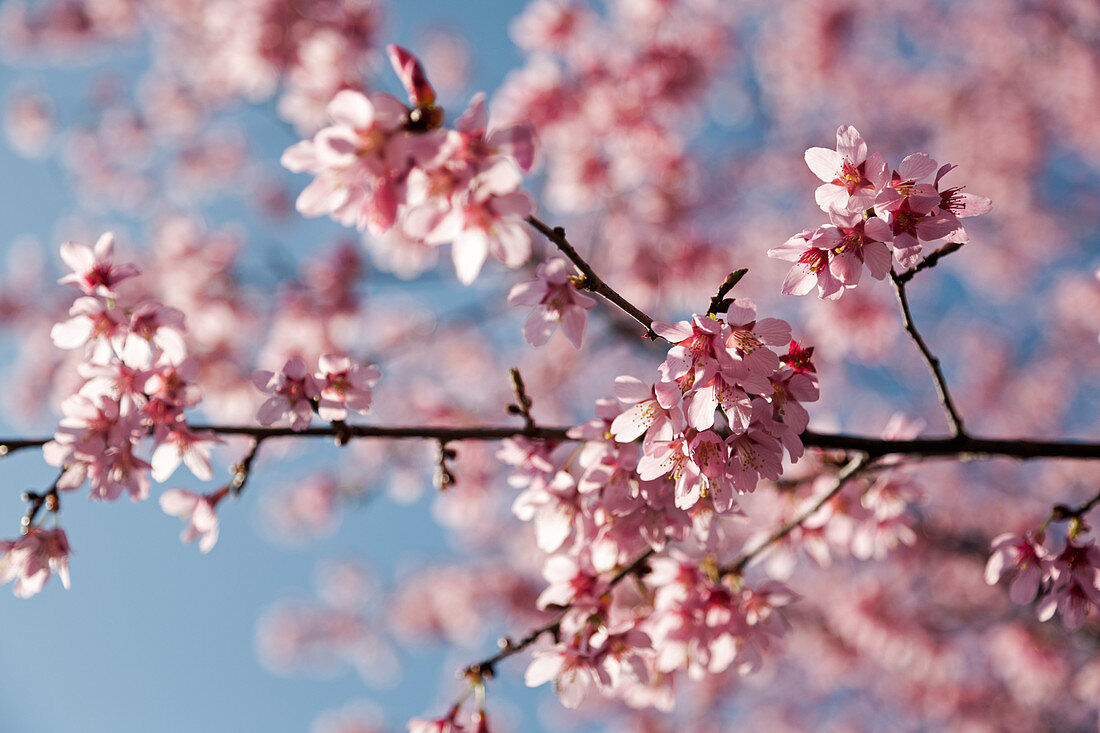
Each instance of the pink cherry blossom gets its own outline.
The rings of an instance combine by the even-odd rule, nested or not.
[[[454,715],[458,713],[453,713],[445,718],[435,719],[428,719],[416,718],[409,721],[408,726],[408,733],[461,733],[466,730],[463,726],[455,721]]]
[[[71,551],[65,531],[59,528],[48,530],[32,526],[25,534],[14,540],[0,540],[0,584],[14,581],[13,590],[17,597],[28,598],[40,592],[53,573],[57,574],[66,590],[70,587],[68,560]]]
[[[436,95],[434,90],[428,81],[425,73],[418,59],[405,49],[395,44],[391,44],[387,48],[388,55],[395,72],[408,93],[410,103],[416,106],[430,107],[435,103]]]
[[[181,519],[187,524],[180,536],[181,541],[189,543],[199,539],[198,546],[202,553],[208,553],[216,544],[219,534],[219,523],[216,511],[217,504],[228,494],[228,487],[209,494],[199,494],[183,489],[169,489],[160,496],[160,506],[165,513]]]
[[[1014,576],[1010,589],[1010,596],[1015,603],[1024,604],[1032,602],[1038,594],[1040,583],[1049,566],[1049,560],[1041,544],[1036,543],[1032,538],[1006,533],[994,538],[991,545],[992,552],[985,568],[985,580],[990,585],[994,585],[1008,575]]]
[[[867,144],[855,128],[846,125],[838,128],[836,151],[817,147],[808,149],[805,154],[806,165],[825,183],[818,187],[815,193],[816,202],[825,211],[856,213],[871,207],[877,194],[887,182],[887,169],[881,155],[876,152],[868,156]]]
[[[320,390],[316,381],[308,372],[304,361],[298,357],[292,357],[278,373],[259,369],[252,374],[252,383],[263,393],[272,395],[260,407],[256,415],[257,421],[262,425],[271,425],[285,420],[293,430],[300,431],[309,427],[314,411],[314,401],[320,397]]]
[[[319,369],[315,376],[316,384],[320,388],[318,413],[322,420],[336,421],[345,419],[349,409],[363,415],[370,412],[372,399],[371,388],[381,378],[381,373],[376,366],[354,363],[348,357],[332,354],[324,354],[319,359]]]
[[[108,232],[100,236],[93,248],[71,242],[61,245],[61,258],[74,271],[57,281],[62,284],[71,284],[79,288],[88,296],[116,297],[115,285],[140,273],[135,265],[128,263],[117,265],[113,262],[115,237],[113,233]]]
[[[1082,626],[1091,607],[1100,608],[1100,551],[1091,540],[1079,543],[1071,539],[1067,539],[1064,549],[1050,560],[1049,575],[1052,584],[1048,593],[1039,604],[1037,611],[1039,620],[1048,621],[1056,612],[1060,613],[1064,627],[1068,630],[1076,630]]]
[[[580,348],[584,335],[586,320],[586,311],[595,305],[595,301],[579,292],[569,276],[569,266],[559,257],[541,263],[536,272],[536,280],[513,286],[508,299],[510,304],[536,306],[524,324],[524,337],[532,346],[542,346],[547,342],[560,322],[563,332],[576,348]]]

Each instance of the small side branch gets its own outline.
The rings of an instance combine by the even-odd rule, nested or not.
[[[907,298],[904,282],[898,274],[892,270],[891,277],[902,313],[905,329],[917,346],[931,372],[934,379],[940,402],[946,413],[954,436],[964,436],[965,432],[962,419],[950,395],[938,358],[934,356],[914,324]]]
[[[584,260],[567,239],[563,227],[551,227],[532,215],[526,218],[527,223],[536,229],[558,248],[574,265],[583,277],[583,287],[603,297],[646,328],[646,337],[652,340],[660,338],[652,329],[653,319],[622,296],[598,276],[588,262]]]
[[[728,293],[733,289],[748,272],[747,268],[742,268],[730,273],[723,282],[716,293],[712,298],[708,307],[707,315],[716,315],[725,311],[730,305],[732,301],[727,298]]]
[[[531,413],[532,402],[530,398],[527,394],[524,382],[518,368],[514,367],[509,370],[509,374],[515,398],[515,402],[507,407],[507,411],[511,414],[517,414],[522,416],[527,429],[535,429],[536,425]]]
[[[855,457],[837,473],[832,488],[795,518],[783,525],[751,550],[746,551],[731,563],[721,569],[721,574],[741,574],[748,563],[769,547],[783,539],[819,510],[842,490],[846,482],[871,466],[874,460],[864,454]]]
[[[530,631],[517,642],[505,637],[499,643],[500,649],[498,653],[479,662],[467,666],[462,672],[462,676],[472,681],[480,681],[494,676],[497,663],[529,647],[543,635],[548,633],[556,637],[560,630],[561,622],[573,606],[569,605],[559,611],[551,621]],[[650,548],[617,572],[609,581],[609,590],[617,585],[628,576],[641,574],[646,567],[647,562],[656,552]]]
[[[897,275],[897,280],[903,283],[907,283],[919,272],[935,266],[940,259],[958,250],[963,246],[964,242],[950,242],[938,248],[918,262],[914,267],[904,272]]]
[[[239,462],[232,467],[233,477],[227,488],[231,491],[234,498],[239,497],[243,490],[251,474],[252,468],[259,451],[261,445],[266,436],[255,436],[250,443],[248,451]]]
[[[20,523],[22,535],[29,533],[35,520],[43,508],[55,515],[60,511],[60,500],[57,486],[65,472],[64,467],[48,491],[44,493],[38,493],[29,491],[23,493],[21,498],[28,503],[27,511]]]

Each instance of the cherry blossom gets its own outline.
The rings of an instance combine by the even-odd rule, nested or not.
[[[216,512],[217,504],[228,494],[228,489],[221,489],[210,494],[198,494],[184,489],[172,489],[164,492],[160,498],[160,506],[165,513],[181,519],[187,524],[180,536],[181,541],[189,543],[199,539],[198,546],[202,553],[208,553],[216,544],[219,534],[219,522]]]
[[[17,597],[28,598],[40,592],[52,574],[56,573],[67,590],[70,586],[68,559],[71,552],[66,533],[60,528],[49,530],[33,527],[16,540],[0,540],[0,583],[14,582],[13,591]]]
[[[594,300],[579,293],[568,272],[568,265],[559,257],[540,264],[536,272],[537,280],[515,285],[509,295],[509,304],[535,306],[535,310],[528,316],[524,326],[524,337],[532,346],[542,346],[547,342],[555,329],[557,323],[561,323],[563,332],[576,348],[580,348],[584,335],[586,320],[586,311],[596,305]]]
[[[352,362],[348,357],[330,354],[319,357],[319,370],[314,376],[315,382],[319,389],[318,415],[324,420],[334,421],[345,419],[349,409],[362,414],[369,413],[371,406],[371,389],[381,376],[381,372],[373,365],[362,365]]]
[[[305,363],[300,357],[293,357],[287,361],[279,372],[260,370],[253,372],[252,379],[254,386],[262,392],[271,395],[260,407],[256,415],[257,421],[264,425],[271,425],[285,420],[293,430],[300,431],[309,427],[314,411],[314,401],[319,398],[321,391],[314,377],[308,373]]]
[[[806,163],[813,173],[824,182],[815,192],[816,203],[825,211],[857,213],[869,208],[875,201],[875,196],[887,182],[887,168],[882,156],[876,152],[868,155],[868,146],[858,131],[853,126],[842,126],[837,129],[837,145],[835,151],[818,147],[808,149],[805,154]]]
[[[81,289],[85,294],[112,297],[116,296],[115,285],[140,273],[135,265],[127,263],[116,266],[113,261],[115,238],[113,233],[107,232],[99,238],[93,248],[71,242],[63,244],[61,248],[61,258],[74,271],[59,280],[60,284],[71,284]]]

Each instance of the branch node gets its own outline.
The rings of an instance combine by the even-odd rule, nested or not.
[[[457,454],[455,450],[447,447],[447,443],[441,439],[439,442],[439,453],[434,480],[435,487],[441,491],[445,491],[457,482],[457,478],[448,465],[448,461],[456,458]]]
[[[522,416],[525,423],[525,427],[529,430],[533,430],[536,426],[535,422],[530,413],[532,402],[530,398],[527,394],[524,382],[520,373],[518,367],[512,367],[509,371],[512,386],[515,398],[515,402],[507,407],[507,411],[511,414],[517,414]]]
[[[726,310],[732,304],[732,300],[726,297],[728,294],[748,272],[747,268],[742,268],[732,272],[727,276],[710,302],[707,313],[709,315],[716,315]]]
[[[336,431],[334,437],[335,446],[342,447],[348,444],[352,436],[351,427],[343,420],[333,420],[332,424]]]

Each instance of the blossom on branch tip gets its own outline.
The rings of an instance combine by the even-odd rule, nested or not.
[[[116,265],[113,261],[115,239],[113,233],[107,232],[100,237],[93,248],[71,242],[61,244],[61,259],[74,271],[58,280],[59,284],[70,284],[76,286],[89,296],[115,297],[117,294],[114,288],[118,283],[140,273],[135,265],[128,263]]]
[[[198,539],[199,550],[204,554],[209,552],[216,544],[219,534],[219,522],[216,512],[216,505],[228,494],[228,489],[224,488],[209,494],[201,494],[181,489],[169,489],[160,496],[160,506],[165,513],[179,518],[187,523],[180,536],[181,542],[190,543]]]
[[[581,347],[585,330],[587,311],[596,304],[593,299],[579,292],[569,275],[569,267],[565,261],[559,258],[552,258],[539,265],[536,272],[537,280],[516,284],[510,291],[508,300],[511,305],[535,306],[524,324],[524,336],[527,342],[534,346],[542,346],[547,342],[560,322],[564,334],[577,349]]]
[[[13,591],[17,597],[28,598],[40,592],[52,573],[56,573],[67,590],[70,586],[68,560],[71,550],[64,530],[59,528],[48,530],[37,527],[30,527],[25,534],[14,540],[0,540],[0,585],[14,580]]]
[[[1063,625],[1069,632],[1082,627],[1090,608],[1100,608],[1100,551],[1091,540],[1080,542],[1067,538],[1064,549],[1051,559],[1049,568],[1050,590],[1038,605],[1037,612],[1040,621],[1048,621],[1057,611],[1061,616]]]
[[[1047,571],[1050,561],[1046,549],[1030,535],[1023,536],[1007,533],[994,538],[991,544],[991,554],[985,568],[985,579],[987,584],[994,585],[1007,576],[1013,576],[1009,594],[1012,601],[1018,604],[1028,604],[1035,600],[1038,594],[1042,580]]]
[[[876,194],[887,182],[887,167],[881,155],[876,152],[868,156],[868,145],[853,126],[844,125],[837,129],[837,145],[835,150],[817,147],[808,149],[805,154],[806,164],[817,177],[825,182],[816,189],[815,198],[820,208],[827,212],[831,211],[856,213],[868,208],[874,203]]]
[[[371,387],[381,378],[381,372],[373,364],[365,366],[351,361],[348,357],[334,354],[324,354],[319,359],[319,368],[315,376],[316,384],[320,390],[318,408],[318,413],[322,420],[337,421],[346,419],[349,410],[362,414],[370,413],[372,398]]]
[[[301,431],[309,427],[314,411],[314,401],[320,397],[320,390],[314,377],[308,373],[305,363],[300,357],[293,357],[287,361],[281,371],[256,370],[252,375],[253,384],[262,392],[271,395],[258,409],[256,417],[260,425],[269,426],[283,420],[287,422],[292,430]]]

